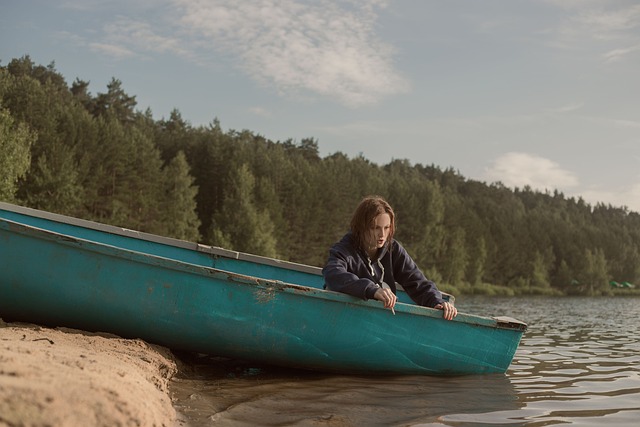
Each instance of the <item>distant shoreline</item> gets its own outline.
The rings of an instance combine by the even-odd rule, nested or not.
[[[591,293],[584,287],[576,287],[563,291],[555,287],[529,286],[518,287],[516,286],[506,286],[487,284],[488,283],[473,286],[465,285],[451,285],[444,283],[438,283],[438,288],[442,291],[454,295],[455,297],[476,295],[483,296],[516,297],[539,296],[567,297],[578,296],[604,296],[627,297],[636,297],[640,296],[640,288],[624,289],[626,288],[597,288]]]

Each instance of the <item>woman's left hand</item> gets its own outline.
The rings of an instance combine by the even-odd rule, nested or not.
[[[457,310],[454,305],[448,302],[444,302],[443,304],[437,304],[434,308],[443,310],[444,312],[443,314],[443,318],[447,320],[452,320],[457,314]]]

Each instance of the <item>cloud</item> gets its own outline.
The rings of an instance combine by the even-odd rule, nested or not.
[[[156,32],[149,23],[122,17],[115,21],[107,24],[103,28],[105,40],[112,46],[121,46],[123,50],[128,50],[143,53],[149,52],[162,53],[172,53],[182,57],[192,58],[193,56],[190,50],[183,47],[184,43],[180,38],[160,35]]]
[[[135,56],[135,53],[125,47],[113,44],[101,43],[89,43],[89,47],[92,51],[110,56],[117,59],[122,59],[130,57]]]
[[[637,51],[640,50],[640,44],[624,48],[616,48],[609,51],[603,55],[604,61],[607,63],[617,62],[623,60],[624,58]]]
[[[640,5],[633,1],[605,0],[546,0],[547,3],[566,11],[568,20],[563,24],[572,23],[575,29],[578,26],[585,30],[589,30],[592,35],[597,38],[611,38],[640,26]]]
[[[202,66],[218,67],[221,61],[229,63],[257,82],[282,95],[305,97],[310,95],[330,98],[351,108],[375,104],[385,97],[406,92],[410,84],[396,71],[393,61],[394,49],[376,35],[378,13],[386,7],[386,0],[322,0],[318,1],[294,0],[248,0],[238,1],[210,0],[172,0],[153,10],[148,4],[127,17],[119,16],[102,27],[102,40],[90,46],[93,50],[120,60],[132,57],[148,58],[153,54],[172,54]],[[77,2],[70,2],[67,7],[76,6]]]
[[[484,178],[489,182],[500,182],[509,187],[514,187],[522,188],[526,186],[539,190],[566,189],[575,188],[578,184],[578,180],[576,176],[569,171],[562,169],[560,165],[546,158],[526,153],[518,152],[509,152],[497,158],[490,168],[485,169]]]
[[[289,95],[310,93],[336,99],[343,104],[353,107],[374,104],[384,97],[406,91],[409,85],[395,70],[392,59],[393,49],[376,36],[375,31],[378,10],[385,7],[385,2],[372,0],[334,2],[330,1],[311,2],[292,0],[259,0],[235,2],[221,1],[175,0],[180,9],[182,29],[191,31],[192,35],[200,39],[200,47],[205,42],[209,43],[208,49],[228,54],[241,70],[262,84],[274,87],[279,93]]]
[[[612,9],[607,7],[615,3],[604,1],[597,7],[593,7],[585,9],[581,9],[575,19],[579,23],[591,29],[596,37],[607,39],[612,38],[617,38],[626,32],[634,29],[640,25],[640,5],[629,5]],[[619,1],[614,4],[618,5]]]
[[[639,50],[639,44],[638,30],[640,26],[640,5],[632,2],[605,0],[547,0],[547,3],[565,11],[565,18],[561,19],[550,33],[556,36],[551,44],[564,49],[575,49],[588,52],[593,51],[602,58],[605,63],[616,62]],[[605,54],[600,53],[605,50]]]

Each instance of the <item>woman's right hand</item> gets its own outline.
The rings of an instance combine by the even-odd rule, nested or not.
[[[391,309],[395,306],[397,299],[396,295],[389,289],[385,288],[380,288],[375,292],[374,297],[377,300],[383,302],[385,308],[389,308]]]

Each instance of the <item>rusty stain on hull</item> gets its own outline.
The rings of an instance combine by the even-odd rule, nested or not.
[[[258,288],[255,293],[254,291],[254,296],[257,302],[261,304],[265,304],[271,302],[275,297],[276,290],[272,287],[268,287],[270,288]]]

